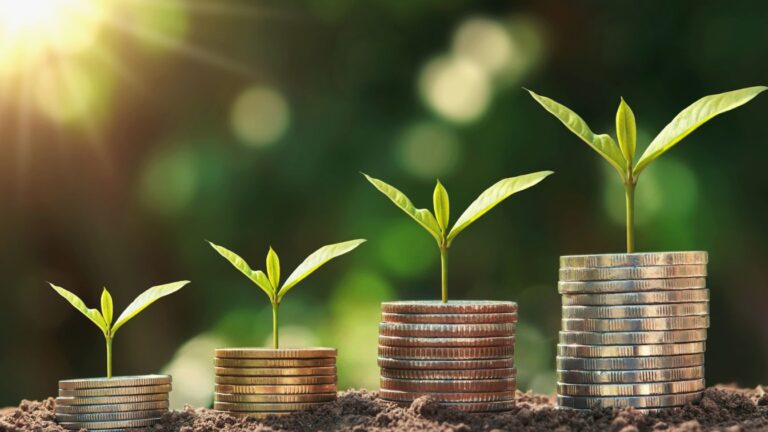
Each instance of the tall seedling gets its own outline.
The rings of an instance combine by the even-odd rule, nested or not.
[[[247,263],[237,254],[219,245],[209,242],[216,251],[262,290],[269,298],[272,305],[273,319],[273,345],[275,349],[279,348],[278,325],[278,308],[284,295],[297,284],[323,265],[332,259],[352,251],[366,240],[360,239],[325,246],[319,249],[306,258],[289,276],[280,287],[280,261],[274,250],[270,247],[266,259],[266,273],[260,270],[253,271]]]
[[[63,288],[49,282],[50,286],[73,306],[95,324],[102,332],[105,338],[106,346],[106,356],[107,378],[112,378],[112,343],[115,333],[127,322],[157,300],[179,290],[189,283],[189,281],[180,281],[153,287],[147,290],[130,303],[113,324],[113,300],[105,286],[101,296],[101,310],[88,308],[78,296]]]
[[[484,191],[463,213],[449,230],[450,208],[448,192],[438,180],[433,195],[434,215],[428,209],[417,209],[406,195],[394,187],[382,181],[363,174],[376,188],[390,199],[395,205],[406,213],[430,233],[436,241],[440,252],[441,262],[441,284],[442,302],[447,304],[447,252],[456,236],[479,218],[508,197],[516,193],[534,186],[553,173],[552,171],[543,171],[504,179]]]
[[[548,98],[528,90],[532,97],[548,111],[557,118],[571,131],[609,162],[618,173],[624,185],[626,205],[626,233],[627,253],[635,252],[634,221],[634,194],[639,175],[648,165],[699,127],[716,116],[745,104],[768,88],[764,86],[757,86],[703,97],[682,111],[654,138],[635,164],[636,140],[636,126],[634,114],[622,97],[616,116],[616,136],[618,144],[607,134],[594,134],[583,119],[570,109]]]

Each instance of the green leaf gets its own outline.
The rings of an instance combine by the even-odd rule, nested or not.
[[[127,322],[153,303],[161,298],[176,292],[189,283],[189,281],[179,281],[171,283],[152,287],[141,294],[132,302],[126,308],[117,319],[112,329],[112,335]]]
[[[279,258],[275,251],[270,247],[267,255],[266,262],[267,275],[272,287],[278,287],[280,280],[280,265]]]
[[[113,321],[113,301],[111,295],[104,286],[101,298],[101,313],[104,320],[108,328],[110,327]]]
[[[616,116],[616,130],[618,142],[621,151],[627,164],[626,169],[631,169],[632,163],[636,150],[636,123],[634,114],[622,97]]]
[[[464,212],[455,223],[448,236],[449,245],[457,235],[471,224],[498,204],[513,194],[531,187],[539,183],[545,178],[554,173],[551,171],[543,171],[504,179],[498,182],[483,192]]]
[[[220,255],[226,259],[236,268],[245,275],[268,295],[271,301],[272,299],[273,301],[276,288],[272,286],[266,275],[260,271],[253,271],[245,261],[237,254],[223,247],[210,242],[209,243]]]
[[[703,97],[679,113],[653,140],[638,161],[634,169],[634,176],[638,175],[653,161],[703,124],[718,115],[738,107],[748,102],[768,88],[763,85]]]
[[[449,197],[447,191],[438,179],[433,195],[433,199],[434,211],[438,225],[442,233],[446,232],[448,227],[450,214],[450,206]]]
[[[304,260],[291,274],[286,280],[278,295],[279,300],[282,296],[294,286],[312,273],[320,267],[332,259],[347,253],[353,250],[366,241],[364,238],[325,246],[313,253]]]
[[[537,94],[530,90],[528,90],[532,97],[548,111],[561,121],[568,129],[579,137],[611,164],[619,173],[623,179],[626,175],[626,162],[619,148],[610,136],[606,134],[597,135],[593,133],[584,120],[573,111],[549,98]]]
[[[377,189],[385,195],[398,207],[411,217],[431,234],[439,244],[441,241],[440,228],[436,219],[427,209],[416,209],[408,197],[400,191],[392,186],[382,181],[363,174]]]
[[[90,309],[85,304],[78,296],[63,288],[55,285],[49,282],[50,286],[73,306],[90,320],[100,328],[105,335],[107,335],[108,327],[100,312],[96,309]]]

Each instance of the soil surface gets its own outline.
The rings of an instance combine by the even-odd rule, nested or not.
[[[517,392],[517,406],[513,411],[497,414],[467,414],[441,407],[431,399],[424,397],[405,408],[377,399],[374,392],[352,390],[340,393],[337,401],[325,407],[284,417],[275,417],[264,420],[240,419],[206,409],[189,407],[166,414],[160,424],[148,430],[155,432],[254,431],[346,431],[350,432],[409,431],[467,432],[472,431],[591,431],[595,430],[618,432],[661,431],[669,432],[678,431],[694,432],[713,430],[732,432],[755,430],[768,430],[768,396],[762,386],[749,390],[726,386],[717,386],[706,390],[702,400],[683,407],[645,415],[631,409],[615,410],[576,411],[556,409],[550,397],[528,393]],[[54,398],[43,401],[23,401],[17,409],[0,410],[0,432],[11,431],[66,432],[54,422]]]

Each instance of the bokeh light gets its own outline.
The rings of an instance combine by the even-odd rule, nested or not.
[[[458,28],[454,36],[453,45],[454,54],[472,61],[483,69],[487,74],[492,75],[499,73],[520,55],[519,48],[510,36],[510,32],[497,20],[484,17],[476,17],[464,21]]]
[[[189,34],[191,24],[188,10],[182,0],[165,0],[159,1],[133,0],[120,5],[118,16],[114,24],[123,30],[131,33],[144,43],[145,47],[161,52],[179,47]]]
[[[419,79],[419,87],[422,97],[430,108],[446,119],[460,123],[467,123],[477,120],[487,110],[492,94],[492,89],[488,77],[480,66],[473,62],[462,57],[446,55],[438,57],[428,62],[421,71]]]
[[[44,69],[32,76],[34,88],[35,102],[40,111],[50,119],[59,124],[76,124],[84,126],[92,126],[100,122],[107,113],[107,108],[114,83],[114,77],[110,72],[90,64],[69,61],[56,64]]]
[[[247,145],[260,147],[272,144],[281,138],[288,128],[290,121],[289,107],[284,97],[274,88],[262,86],[253,86],[242,91],[237,97],[233,105],[231,113],[231,123],[233,131],[240,141]]]
[[[457,133],[448,126],[437,122],[418,122],[407,127],[399,138],[398,149],[399,162],[405,170],[413,175],[426,179],[434,179],[438,177],[443,177],[453,172],[461,157],[462,151],[461,144]]]

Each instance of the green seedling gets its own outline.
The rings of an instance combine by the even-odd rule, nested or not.
[[[704,97],[695,102],[678,114],[651,142],[635,164],[636,140],[636,124],[633,112],[622,98],[616,115],[616,136],[618,144],[607,134],[594,134],[583,119],[570,109],[548,98],[528,90],[532,97],[548,111],[557,118],[572,132],[584,141],[611,164],[619,174],[624,185],[626,205],[626,231],[627,253],[635,252],[634,221],[634,195],[638,177],[647,166],[699,127],[718,115],[736,108],[746,103],[768,88],[764,86],[757,86]]]
[[[376,188],[390,199],[395,205],[406,213],[430,233],[436,241],[440,252],[441,264],[441,284],[442,302],[447,304],[447,252],[456,236],[483,215],[507,198],[516,193],[534,186],[553,173],[552,171],[542,171],[501,180],[483,192],[463,213],[454,224],[452,228],[448,230],[450,214],[449,195],[438,179],[433,195],[434,214],[426,209],[417,209],[406,195],[394,187],[382,181],[363,174]]]
[[[97,325],[104,335],[106,343],[106,358],[107,378],[112,378],[112,343],[115,333],[127,322],[157,300],[179,290],[190,282],[188,281],[179,281],[163,285],[151,287],[140,295],[131,303],[130,303],[113,324],[113,300],[108,290],[104,286],[101,297],[101,310],[88,308],[78,296],[67,290],[49,282],[50,286],[80,312]]]
[[[280,261],[274,250],[270,247],[266,259],[266,272],[259,270],[253,271],[247,263],[237,254],[219,245],[209,242],[216,251],[268,295],[272,306],[273,324],[273,345],[274,349],[279,349],[278,320],[278,309],[284,295],[297,284],[326,263],[332,259],[345,254],[355,249],[366,240],[361,239],[324,246],[319,249],[306,258],[289,276],[281,286],[280,281]]]

